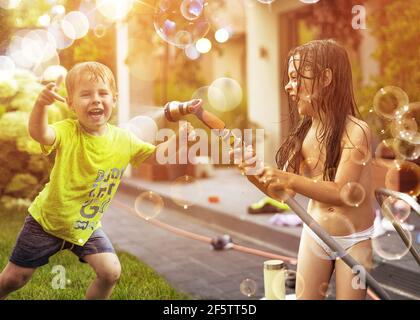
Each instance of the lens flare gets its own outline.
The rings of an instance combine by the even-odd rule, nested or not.
[[[115,21],[124,19],[130,11],[132,9],[134,1],[132,0],[117,0],[119,1],[111,0],[96,0],[96,7],[99,12],[107,19]]]

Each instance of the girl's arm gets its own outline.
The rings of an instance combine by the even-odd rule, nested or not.
[[[371,132],[365,124],[362,128],[359,125],[353,124],[351,129],[347,145],[343,150],[334,181],[315,181],[309,178],[291,173],[285,173],[289,176],[283,178],[288,182],[291,189],[314,200],[333,205],[340,206],[345,205],[340,196],[340,191],[343,186],[349,182],[359,182],[363,168],[362,159],[366,160],[365,165],[369,165],[371,160],[370,154],[371,138]]]

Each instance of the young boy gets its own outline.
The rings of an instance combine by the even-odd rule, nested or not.
[[[69,119],[48,125],[47,107],[56,100],[65,102],[65,99],[56,93],[57,82],[48,84],[39,96],[31,113],[29,123],[29,132],[32,138],[39,142],[44,153],[48,154],[56,149],[55,163],[51,173],[50,180],[31,205],[23,227],[19,235],[8,263],[0,276],[0,299],[6,298],[8,294],[24,286],[37,268],[48,263],[50,257],[61,250],[69,249],[78,256],[80,261],[88,263],[94,270],[97,276],[86,292],[86,299],[105,299],[109,297],[120,276],[121,268],[118,258],[110,241],[101,227],[101,218],[115,194],[126,167],[130,163],[136,166],[142,162],[156,162],[155,157],[150,157],[157,147],[138,139],[128,131],[108,124],[117,99],[117,90],[114,77],[110,69],[104,65],[96,62],[86,62],[75,65],[67,74],[66,85],[68,95],[67,104],[75,112],[77,120]],[[161,147],[172,142],[169,138]],[[181,129],[189,131],[192,127],[188,126]]]

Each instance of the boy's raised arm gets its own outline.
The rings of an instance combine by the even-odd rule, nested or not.
[[[35,140],[41,144],[49,146],[53,144],[56,138],[54,130],[48,126],[48,117],[47,106],[52,104],[56,100],[64,102],[66,100],[55,92],[57,87],[60,83],[62,81],[62,77],[59,77],[55,83],[49,83],[40,94],[37,99],[34,106],[29,119],[28,130],[31,137]]]

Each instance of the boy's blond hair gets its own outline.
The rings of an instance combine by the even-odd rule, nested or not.
[[[113,74],[109,67],[101,63],[92,61],[89,61],[76,64],[71,68],[67,74],[65,81],[67,92],[69,99],[71,99],[75,88],[81,74],[85,72],[89,73],[94,81],[98,81],[99,79],[108,84],[114,96],[117,94],[117,89],[115,79]]]

